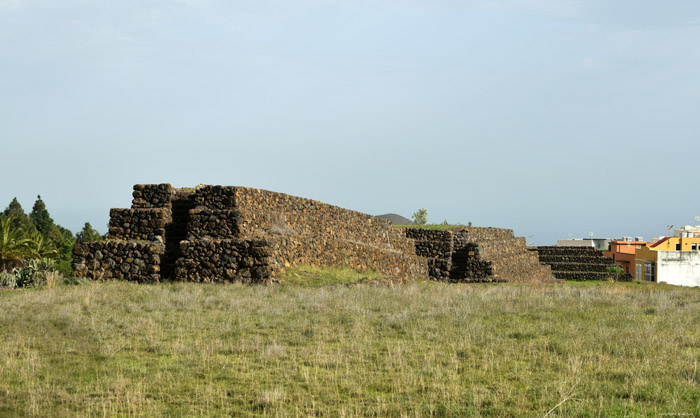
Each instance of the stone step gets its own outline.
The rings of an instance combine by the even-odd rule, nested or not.
[[[553,272],[607,272],[607,268],[614,266],[613,264],[605,263],[598,263],[594,264],[586,263],[551,263],[550,266]]]
[[[573,263],[588,263],[592,264],[603,263],[612,263],[612,259],[608,257],[600,256],[569,256],[539,255],[539,259],[541,263],[564,263],[568,262]]]
[[[554,276],[559,279],[565,280],[580,281],[589,281],[608,280],[613,276],[609,273],[597,272],[553,272]]]
[[[557,255],[564,256],[568,255],[581,256],[591,256],[602,255],[602,252],[591,247],[537,247],[533,250],[542,255]]]

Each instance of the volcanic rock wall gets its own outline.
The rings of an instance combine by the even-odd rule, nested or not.
[[[525,283],[548,282],[556,282],[548,266],[541,265],[536,256],[527,250],[524,238],[515,238],[512,230],[493,228],[464,227],[446,230],[432,230],[407,227],[404,231],[406,236],[414,240],[417,254],[428,259],[430,277],[435,280],[455,282],[521,282]]]
[[[269,259],[260,262],[259,267],[266,266],[273,273],[292,265],[305,264],[325,266],[346,266],[359,270],[372,268],[383,274],[399,277],[427,277],[427,268],[424,261],[415,255],[412,242],[399,231],[394,230],[391,223],[362,213],[348,210],[320,202],[279,193],[242,187],[218,186],[202,186],[194,193],[195,209],[191,211],[187,231],[188,240],[223,240],[233,238],[248,240],[265,240],[264,247],[269,248]],[[190,279],[198,273],[185,267],[194,262],[186,256],[178,262],[177,275],[179,279]]]
[[[541,246],[531,250],[538,255],[539,261],[550,266],[555,277],[564,280],[586,281],[595,280],[607,280],[613,278],[614,274],[607,271],[607,268],[615,266],[611,258],[604,256],[602,252],[592,247],[545,246]],[[620,278],[622,280],[629,280],[632,276],[626,275]]]
[[[302,198],[250,188],[219,186],[200,186],[195,189],[175,189],[169,184],[134,186],[132,209],[113,209],[110,213],[110,229],[108,242],[76,245],[74,268],[76,275],[98,278],[120,278],[143,282],[170,280],[209,282],[268,282],[273,280],[277,272],[292,265],[309,264],[324,266],[348,266],[355,269],[374,269],[383,274],[398,277],[427,277],[426,261],[415,254],[413,243],[403,233],[392,228],[391,223],[365,214]],[[160,249],[147,258],[138,251],[124,252],[127,244],[135,248],[150,249],[153,245]]]
[[[106,241],[86,243],[77,243],[74,248],[73,274],[78,277],[87,277],[94,280],[111,279],[134,281],[144,283],[156,283],[161,281],[160,269],[161,259],[165,249],[161,241]]]

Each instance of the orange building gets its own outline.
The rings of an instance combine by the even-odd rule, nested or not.
[[[634,275],[635,261],[635,253],[636,249],[646,246],[648,242],[640,240],[612,240],[610,244],[610,249],[607,251],[603,251],[604,256],[612,258],[614,263],[622,267],[625,273],[629,273]]]

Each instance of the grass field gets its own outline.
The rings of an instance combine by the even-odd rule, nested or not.
[[[315,269],[298,269],[288,274],[286,285],[262,286],[178,284],[144,285],[115,282],[0,292],[0,416],[19,416],[277,416],[631,416],[700,416],[700,290],[656,285],[597,283],[553,285],[453,285],[425,282],[400,285],[350,284],[366,276],[349,272],[328,274]]]

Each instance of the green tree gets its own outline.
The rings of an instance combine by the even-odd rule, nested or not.
[[[21,205],[15,197],[3,212],[2,217],[7,219],[11,219],[12,230],[22,238],[27,239],[37,230],[32,221],[25,213]]]
[[[82,230],[76,234],[76,242],[89,242],[102,241],[103,237],[91,226],[89,222],[86,222]]]
[[[427,217],[428,213],[427,209],[423,208],[421,208],[413,214],[412,218],[413,218],[415,224],[420,225],[425,225],[427,222]]]
[[[17,229],[13,227],[13,218],[9,217],[3,217],[0,221],[0,271],[5,271],[14,267],[21,266],[25,260],[32,256],[31,245],[30,240],[26,239],[21,236],[21,230]]]
[[[50,233],[55,226],[54,222],[49,213],[40,195],[38,195],[33,207],[32,211],[29,215],[29,217],[38,231],[42,235],[45,237],[48,237]]]
[[[51,217],[40,195],[39,195],[34,205],[29,217],[36,228],[43,236],[53,242],[58,247],[74,239],[73,233],[69,230],[59,225],[57,225]]]

